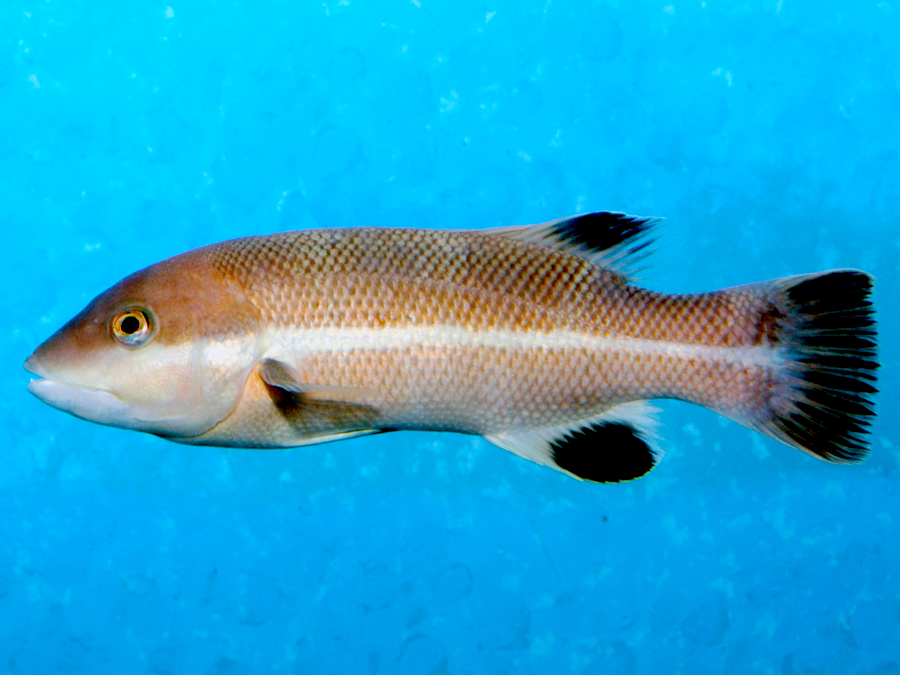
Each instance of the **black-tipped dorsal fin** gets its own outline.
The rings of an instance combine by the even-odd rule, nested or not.
[[[620,274],[627,275],[635,263],[646,255],[646,248],[653,242],[647,235],[652,226],[661,219],[631,216],[622,213],[608,212],[595,212],[560,219],[536,225],[504,227],[488,230],[484,233],[528,242],[577,255],[605,268]]]
[[[662,453],[653,444],[656,410],[642,400],[618,405],[595,417],[565,426],[488,436],[486,440],[531,461],[560,470],[578,478],[594,482],[609,483],[631,480],[642,476],[655,466]]]

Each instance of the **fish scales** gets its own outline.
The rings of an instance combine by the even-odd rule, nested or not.
[[[653,340],[727,346],[752,345],[756,327],[748,310],[753,299],[713,293],[668,296],[623,283],[621,276],[571,254],[476,232],[359,228],[294,232],[228,241],[203,249],[211,265],[243,286],[268,323],[296,326],[375,326],[448,323],[479,329],[502,327],[521,330],[577,329]]]
[[[876,362],[869,275],[852,269],[804,275],[705,293],[668,295],[635,286],[622,271],[639,255],[651,220],[603,212],[531,226],[475,231],[356,228],[286,232],[227,241],[182,254],[132,275],[108,290],[34,352],[25,367],[42,377],[28,388],[50,404],[87,419],[150,432],[181,443],[264,448],[295,446],[399,429],[439,430],[476,434],[523,457],[590,481],[613,482],[641,476],[658,462],[650,399],[673,398],[702,405],[778,440],[829,461],[854,462],[865,456]]]
[[[669,343],[712,346],[751,346],[756,329],[747,306],[753,298],[718,294],[662,295],[627,284],[616,274],[571,254],[543,249],[531,244],[465,232],[349,229],[291,233],[223,242],[206,250],[211,265],[237,281],[260,310],[263,321],[305,351],[295,373],[304,381],[333,383],[382,393],[370,403],[381,412],[378,425],[442,430],[451,429],[484,434],[511,427],[536,428],[590,416],[620,402],[643,398],[674,397],[723,409],[741,407],[758,395],[762,368],[715,355],[667,353]],[[351,338],[352,349],[334,348],[340,337],[335,332],[311,345],[315,329],[418,329],[433,328],[426,339],[422,332],[409,334],[415,344],[404,346],[370,333]],[[615,344],[621,337],[649,341],[632,350]],[[294,327],[304,330],[305,341],[289,335]],[[265,393],[250,418],[267,405]],[[261,442],[242,433],[235,441]],[[586,347],[572,348],[573,334]]]

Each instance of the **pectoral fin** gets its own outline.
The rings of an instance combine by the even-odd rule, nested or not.
[[[490,442],[536,463],[558,469],[584,480],[607,483],[631,480],[642,476],[655,466],[661,454],[652,443],[655,409],[641,401],[618,405],[593,418],[576,422],[570,425],[543,429],[534,429],[519,433],[509,433],[484,437]]]
[[[391,430],[378,428],[379,414],[373,403],[375,393],[368,389],[304,383],[299,381],[291,367],[278,360],[268,358],[261,361],[258,368],[259,376],[266,385],[270,398],[282,416],[301,434],[314,438],[313,442],[322,442],[339,438]]]
[[[336,403],[353,404],[365,404],[372,401],[374,393],[370,389],[306,383],[298,381],[291,367],[279,360],[267,358],[261,361],[259,371],[264,382],[271,387],[275,387],[289,393],[301,395],[308,401],[332,401]]]

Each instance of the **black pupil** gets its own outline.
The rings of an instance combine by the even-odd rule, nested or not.
[[[123,318],[120,325],[120,330],[124,333],[130,335],[136,333],[140,329],[141,323],[138,318],[132,315],[130,315]]]

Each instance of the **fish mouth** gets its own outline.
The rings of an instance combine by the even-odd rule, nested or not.
[[[129,414],[128,406],[112,393],[98,388],[55,380],[33,354],[24,362],[24,369],[38,377],[30,380],[27,388],[29,392],[45,403],[57,409],[74,415],[82,419],[120,427],[123,420]]]
[[[113,397],[114,395],[105,390],[98,388],[56,380],[51,376],[47,370],[38,360],[34,353],[26,359],[23,365],[24,369],[38,378],[31,378],[28,386],[28,390],[42,400],[45,399],[37,392],[43,392],[49,387],[63,387],[73,391],[80,391],[88,393],[103,393]]]
[[[127,406],[113,394],[103,390],[68,384],[44,378],[30,380],[27,388],[29,392],[48,405],[86,420],[115,426],[130,412]]]
[[[38,376],[40,378],[48,378],[48,375],[46,371],[41,365],[34,354],[33,354],[24,361],[23,368],[28,372]]]
[[[136,417],[133,408],[112,393],[104,390],[59,382],[46,378],[30,380],[27,390],[45,404],[83,420],[113,427],[137,430],[146,430],[147,421]]]
[[[25,370],[38,377],[31,379],[27,387],[28,391],[45,404],[84,420],[112,427],[135,430],[167,435],[181,436],[177,425],[184,419],[184,414],[158,414],[135,407],[108,390],[56,379],[38,359],[32,354],[24,363]]]

